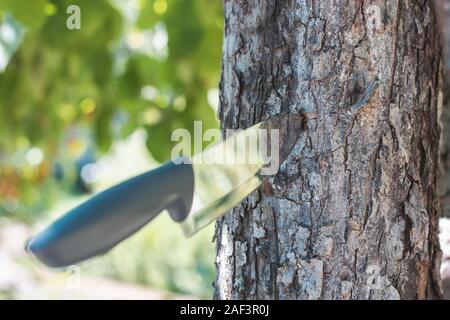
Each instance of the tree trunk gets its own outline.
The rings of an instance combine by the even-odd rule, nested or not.
[[[243,128],[281,113],[305,113],[307,117],[304,133],[278,174],[217,223],[215,237],[217,246],[215,298],[224,299],[428,299],[441,297],[439,278],[440,251],[437,236],[438,211],[437,180],[440,126],[438,119],[442,104],[441,81],[441,45],[432,1],[355,1],[275,0],[253,1],[225,0],[225,31],[219,115],[223,128]]]

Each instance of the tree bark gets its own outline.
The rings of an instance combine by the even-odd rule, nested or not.
[[[437,179],[440,127],[438,119],[442,105],[441,46],[433,2],[428,0],[362,1],[269,0],[257,1],[225,0],[225,30],[219,114],[223,128],[243,128],[282,113],[305,113],[307,117],[304,132],[279,172],[230,213],[217,222],[215,239],[217,244],[215,299],[430,299],[442,297],[439,279],[440,251],[437,236],[438,211]]]

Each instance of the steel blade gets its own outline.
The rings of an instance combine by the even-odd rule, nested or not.
[[[297,114],[289,114],[276,117],[260,123],[239,132],[218,143],[192,158],[195,185],[194,190],[194,204],[189,215],[181,225],[187,237],[192,235],[233,208],[258,187],[269,177],[277,173],[279,167],[287,157],[303,131],[304,116]]]

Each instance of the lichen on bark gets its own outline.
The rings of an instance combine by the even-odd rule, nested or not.
[[[438,200],[436,187],[440,129],[438,119],[438,103],[441,85],[441,45],[432,1],[352,1],[276,0],[254,1],[225,0],[225,26],[219,115],[223,128],[243,128],[282,113],[308,113],[304,132],[278,173],[217,223],[215,238],[217,245],[217,278],[215,282],[215,298],[224,299],[389,299],[440,298],[439,263],[440,251],[437,239]]]

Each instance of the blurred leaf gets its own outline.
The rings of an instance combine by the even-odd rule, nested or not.
[[[8,13],[6,13],[0,25],[0,72],[3,72],[10,61],[11,57],[15,53],[23,39],[24,31],[23,27]]]
[[[10,0],[0,0],[0,10],[11,13],[14,17],[26,26],[32,30],[38,29],[44,21],[46,17],[45,12],[45,6],[47,2],[46,0],[34,0],[30,1]]]

